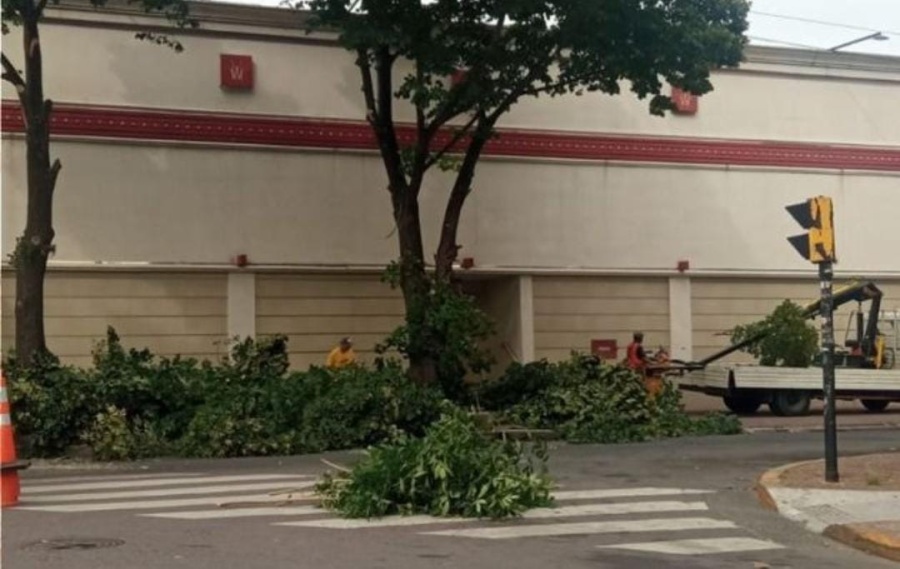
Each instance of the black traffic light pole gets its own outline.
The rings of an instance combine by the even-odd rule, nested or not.
[[[819,266],[819,272],[821,292],[820,314],[823,320],[822,327],[822,348],[823,384],[825,399],[824,421],[825,433],[825,478],[827,482],[839,482],[837,459],[837,445],[835,403],[835,344],[833,318],[833,297],[832,293],[833,271],[833,262],[821,262]]]

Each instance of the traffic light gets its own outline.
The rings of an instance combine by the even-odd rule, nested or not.
[[[790,215],[809,233],[788,237],[788,240],[802,256],[813,263],[836,262],[833,222],[833,210],[831,197],[818,196],[801,203],[785,206]]]

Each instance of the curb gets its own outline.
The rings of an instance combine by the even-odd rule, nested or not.
[[[774,427],[744,427],[744,433],[749,434],[786,433],[797,433],[824,432],[824,427],[820,426],[804,426],[794,427],[776,426]],[[837,428],[837,432],[851,432],[872,431],[895,430],[900,429],[900,423],[878,423],[867,425],[850,425]]]
[[[821,532],[824,536],[858,550],[894,561],[900,561],[900,539],[880,530],[877,523],[859,523],[857,524],[837,524],[828,526]],[[777,500],[771,495],[770,488],[780,486],[780,477],[785,471],[795,467],[821,461],[817,459],[792,463],[768,470],[759,476],[754,487],[758,500],[764,509],[784,514],[779,508]]]
[[[780,486],[780,478],[782,473],[792,468],[803,465],[818,462],[818,459],[792,463],[768,470],[761,475],[757,480],[754,489],[761,504],[764,508],[775,512],[779,512],[778,503],[771,494],[768,488]]]
[[[894,561],[900,561],[900,539],[883,532],[871,524],[848,524],[844,525],[833,525],[825,528],[823,535],[853,548]]]

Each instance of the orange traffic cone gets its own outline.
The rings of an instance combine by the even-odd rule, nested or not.
[[[19,502],[20,484],[18,471],[29,466],[29,462],[17,460],[17,455],[5,377],[0,370],[0,507],[15,506]]]

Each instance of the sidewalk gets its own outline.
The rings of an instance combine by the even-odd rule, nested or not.
[[[764,506],[777,511],[784,516],[805,525],[808,529],[869,553],[900,562],[900,452],[839,459],[838,470],[842,480],[838,483],[831,484],[824,482],[824,462],[820,460],[797,463],[770,470],[761,476],[757,485],[757,493]]]

